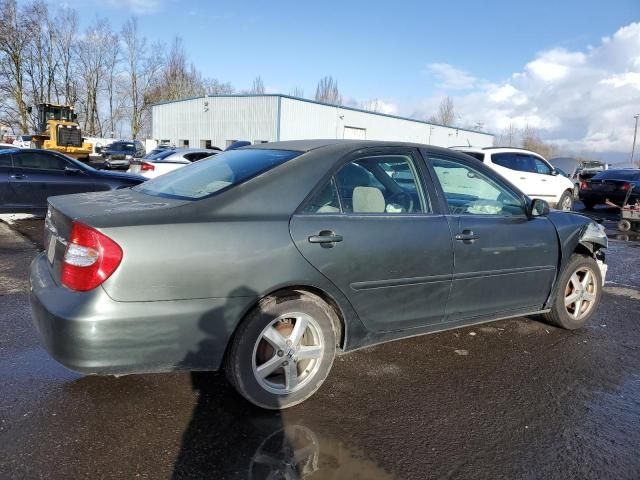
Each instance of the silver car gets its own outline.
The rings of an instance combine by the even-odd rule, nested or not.
[[[220,149],[207,149],[182,148],[167,150],[157,153],[151,157],[140,159],[135,159],[131,161],[128,173],[137,174],[150,178],[154,178],[158,176],[180,168],[207,157],[220,153]]]

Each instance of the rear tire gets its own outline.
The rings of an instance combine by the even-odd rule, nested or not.
[[[262,408],[275,410],[288,408],[306,400],[318,390],[328,375],[335,356],[337,335],[334,326],[337,319],[331,307],[315,295],[293,291],[283,296],[266,298],[248,314],[235,333],[225,359],[225,370],[227,378],[237,391],[250,402]]]
[[[602,278],[598,264],[592,257],[574,253],[560,276],[558,283],[558,289],[550,311],[544,315],[545,321],[558,327],[570,330],[581,328],[589,321],[595,312],[600,302],[602,290]]]

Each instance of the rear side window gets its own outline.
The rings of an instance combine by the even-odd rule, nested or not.
[[[47,170],[64,170],[68,163],[63,159],[53,155],[39,152],[30,152],[26,153],[20,153],[14,154],[14,166],[18,168],[40,169]]]
[[[10,167],[12,166],[11,155],[6,153],[4,154],[0,153],[0,167]]]
[[[355,160],[344,165],[338,172],[310,201],[302,210],[306,213],[324,213],[369,214],[412,214],[430,212],[430,207],[421,187],[419,177],[416,171],[413,158],[408,155],[372,155]]]
[[[525,172],[538,173],[533,157],[528,155],[513,153],[498,153],[492,155],[491,160],[494,164],[513,170]]]
[[[197,162],[180,169],[168,173],[139,185],[135,189],[147,194],[189,200],[195,200],[205,198],[232,187],[274,168],[300,155],[302,152],[284,150],[266,149],[240,149],[225,152],[208,159]]]

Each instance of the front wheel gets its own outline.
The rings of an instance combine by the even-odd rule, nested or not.
[[[335,315],[330,307],[316,296],[292,292],[283,297],[265,299],[248,315],[235,333],[225,360],[225,370],[228,379],[240,394],[253,404],[266,409],[284,409],[295,405],[305,400],[318,390],[326,378],[332,366],[336,348]]]
[[[557,292],[550,311],[544,315],[547,322],[559,327],[571,330],[581,328],[593,315],[599,304],[601,297],[602,278],[598,264],[593,258],[585,255],[573,254],[559,279]]]
[[[561,210],[566,211],[570,211],[572,210],[573,202],[573,196],[572,192],[567,190],[562,195],[559,200],[558,205],[558,209]]]
[[[631,230],[632,226],[631,222],[627,219],[623,219],[619,221],[617,226],[618,230],[625,232],[627,232]]]

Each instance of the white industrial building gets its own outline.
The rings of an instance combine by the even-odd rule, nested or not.
[[[152,123],[153,139],[159,143],[168,143],[180,147],[208,147],[215,146],[223,149],[235,140],[244,140],[256,143],[303,139],[330,139],[339,138],[414,142],[446,147],[457,145],[484,147],[493,145],[493,135],[467,129],[443,126],[418,120],[323,103],[279,94],[260,95],[230,95],[208,96],[156,104],[152,108]]]

